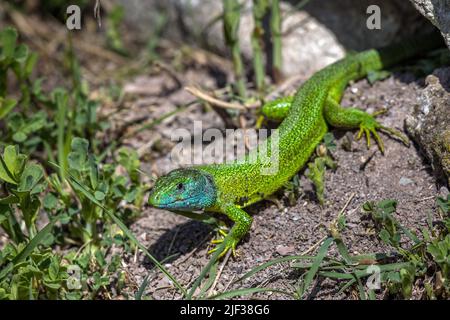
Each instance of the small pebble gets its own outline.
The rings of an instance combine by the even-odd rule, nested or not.
[[[403,186],[405,186],[409,184],[414,183],[414,181],[410,179],[405,177],[401,177],[399,181],[399,184]]]
[[[449,193],[449,190],[444,186],[442,186],[439,191],[439,194],[440,196],[445,198]]]
[[[283,256],[288,255],[294,252],[295,250],[295,248],[291,246],[287,246],[279,245],[276,248],[277,253],[278,253]]]

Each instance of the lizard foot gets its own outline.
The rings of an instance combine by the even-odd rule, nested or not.
[[[384,144],[382,140],[377,131],[382,131],[401,140],[406,146],[409,146],[409,142],[407,138],[397,130],[384,126],[378,123],[373,117],[374,116],[370,116],[363,120],[360,124],[360,129],[356,139],[358,140],[361,139],[362,135],[365,134],[367,143],[367,147],[370,148],[371,141],[369,136],[373,135],[378,145],[381,152],[384,153]]]
[[[225,235],[224,237],[225,238],[212,240],[211,243],[217,245],[216,247],[211,250],[208,251],[208,254],[211,254],[217,251],[220,244],[222,244],[225,240],[226,242],[225,247],[218,257],[219,259],[222,258],[231,248],[233,257],[237,257],[236,248],[238,241],[235,239],[231,238],[227,239]]]

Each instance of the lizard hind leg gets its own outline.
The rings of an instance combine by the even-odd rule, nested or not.
[[[328,124],[338,128],[354,129],[359,128],[359,132],[356,139],[360,139],[365,134],[367,146],[369,149],[371,142],[371,135],[373,136],[381,152],[384,153],[384,144],[377,131],[382,131],[401,140],[405,145],[409,146],[409,142],[407,138],[397,130],[382,125],[374,118],[381,113],[379,112],[372,115],[362,110],[355,108],[343,108],[332,98],[328,96],[324,109],[324,115]]]
[[[260,129],[266,120],[270,120],[280,122],[287,116],[292,104],[293,96],[286,96],[267,102],[262,106],[260,115],[256,122],[256,129]]]

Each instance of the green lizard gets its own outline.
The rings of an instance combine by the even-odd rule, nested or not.
[[[438,36],[428,36],[377,50],[369,50],[349,56],[327,67],[316,73],[300,87],[293,98],[283,98],[267,104],[262,108],[262,112],[269,118],[282,121],[278,128],[277,154],[271,143],[273,135],[250,152],[243,160],[230,163],[197,166],[173,170],[157,180],[149,196],[149,204],[155,207],[169,210],[184,214],[191,212],[191,217],[204,216],[193,212],[201,210],[225,214],[234,222],[222,255],[231,249],[235,253],[236,245],[249,230],[252,223],[252,217],[241,209],[266,198],[277,190],[303,167],[328,130],[328,126],[349,129],[359,128],[358,140],[364,134],[367,139],[367,146],[370,147],[370,135],[373,135],[381,151],[385,150],[377,129],[398,137],[407,144],[407,140],[399,132],[381,125],[375,120],[374,116],[355,108],[344,108],[340,106],[340,100],[349,81],[363,78],[371,71],[377,71],[441,46],[443,40]],[[274,164],[264,159],[271,158],[276,154],[277,170],[271,174],[264,171]],[[264,150],[265,157],[260,156]]]

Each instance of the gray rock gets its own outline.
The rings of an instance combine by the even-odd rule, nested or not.
[[[412,138],[419,146],[421,150],[430,161],[436,177],[441,184],[450,185],[450,110],[449,106],[450,102],[450,68],[442,68],[437,70],[426,78],[426,87],[421,94],[419,100],[419,104],[415,106],[413,114],[405,120],[406,129]]]
[[[283,39],[283,72],[285,76],[300,75],[308,76],[327,65],[343,57],[347,50],[361,50],[385,45],[402,36],[424,32],[432,25],[417,12],[412,4],[406,1],[390,0],[342,0],[338,1],[314,0],[299,10],[287,1],[281,2]],[[222,2],[217,0],[173,0],[167,1],[145,0],[118,0],[125,8],[126,20],[131,24],[136,26],[144,39],[149,36],[157,23],[158,13],[165,12],[169,20],[166,30],[166,37],[184,40],[190,39],[197,45],[202,45],[224,55],[228,54],[228,49],[224,44],[221,19],[216,19],[222,14]],[[252,1],[245,1],[241,16],[240,37],[242,52],[250,68],[252,53],[250,39],[253,23],[251,5]],[[365,24],[369,16],[366,12],[368,5],[378,5],[381,10],[381,30],[369,30]]]
[[[443,186],[439,189],[439,196],[443,198],[447,198],[447,196],[450,192],[447,187]]]
[[[281,255],[284,256],[291,254],[295,251],[295,248],[291,246],[278,245],[276,248],[276,252]]]
[[[410,0],[418,10],[438,28],[441,32],[449,48],[450,48],[450,0]]]

